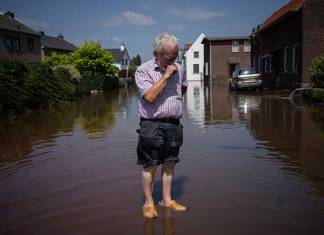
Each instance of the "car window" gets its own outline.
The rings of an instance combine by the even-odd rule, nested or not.
[[[256,69],[252,68],[250,69],[244,69],[240,70],[239,75],[247,75],[256,74],[256,72],[257,74]]]

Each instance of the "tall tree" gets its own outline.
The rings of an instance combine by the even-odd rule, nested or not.
[[[141,58],[139,54],[137,54],[136,57],[132,57],[131,61],[130,62],[131,65],[140,66],[141,64]]]

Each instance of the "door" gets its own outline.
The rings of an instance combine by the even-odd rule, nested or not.
[[[231,78],[233,73],[236,69],[237,68],[237,64],[233,63],[232,63],[230,64],[229,65],[229,78]]]

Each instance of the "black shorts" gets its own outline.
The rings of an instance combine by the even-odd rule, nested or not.
[[[138,157],[137,164],[142,165],[144,169],[149,166],[156,166],[161,164],[167,161],[172,161],[179,162],[180,159],[178,158],[180,147],[183,142],[183,126],[179,123],[167,123],[159,121],[145,120],[140,121],[140,127],[137,131],[139,135],[137,150],[137,155]]]

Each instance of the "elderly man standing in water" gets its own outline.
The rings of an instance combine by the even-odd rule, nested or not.
[[[162,165],[161,172],[161,176],[163,188],[163,200],[158,203],[162,206],[178,211],[185,211],[186,207],[172,200],[171,189],[175,165],[179,160],[179,150],[183,140],[183,127],[180,123],[180,119],[182,115],[182,96],[186,93],[187,83],[186,75],[182,66],[175,62],[178,56],[179,45],[178,41],[174,35],[163,33],[156,38],[154,42],[153,59],[139,66],[135,74],[135,79],[138,90],[139,98],[138,102],[139,106],[140,124],[138,145],[137,148],[138,164],[143,166],[142,177],[142,181],[145,200],[143,207],[143,213],[144,217],[149,218],[157,217],[157,212],[152,195],[153,191],[153,185],[156,171],[159,165]]]

